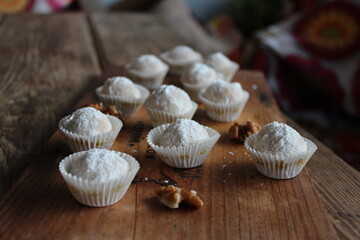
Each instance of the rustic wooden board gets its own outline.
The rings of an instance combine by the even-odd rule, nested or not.
[[[92,43],[89,28],[86,21],[85,15],[76,13],[45,15],[17,14],[0,16],[0,99],[1,103],[0,110],[0,199],[10,186],[18,177],[25,167],[39,151],[43,144],[46,143],[56,128],[59,118],[72,108],[77,101],[86,84],[94,78],[100,75],[100,69]]]
[[[158,185],[151,182],[141,182],[132,185],[123,199],[118,203],[106,208],[92,208],[81,205],[70,194],[58,170],[58,162],[70,153],[61,134],[56,132],[43,151],[10,191],[0,206],[0,239],[46,238],[58,239],[189,239],[333,239],[337,236],[316,193],[306,167],[297,178],[289,180],[274,180],[263,176],[257,172],[243,146],[230,142],[226,132],[232,123],[219,123],[209,120],[201,106],[194,119],[219,131],[222,135],[204,164],[197,168],[182,170],[171,168],[162,163],[145,141],[146,135],[150,129],[149,120],[143,108],[135,117],[126,121],[112,149],[132,154],[140,163],[141,167],[137,180],[145,178],[161,181],[162,178],[172,178],[181,188],[197,190],[205,203],[204,208],[197,210],[184,206],[176,210],[171,210],[159,204],[155,197],[154,192]],[[277,120],[284,120],[261,73],[240,71],[237,78],[252,95],[239,121],[244,121],[249,118],[261,124]],[[79,103],[77,107],[94,102],[93,89],[107,77],[115,75],[121,70],[107,71],[100,80],[92,86],[89,92]],[[320,156],[316,152],[311,162]]]

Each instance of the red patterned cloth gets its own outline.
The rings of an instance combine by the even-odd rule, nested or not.
[[[261,45],[262,51],[269,59],[276,60],[276,63],[271,63],[271,69],[267,71],[277,94],[282,98],[282,102],[287,103],[283,108],[297,109],[296,106],[303,106],[305,107],[301,96],[293,96],[292,99],[284,99],[283,93],[289,90],[286,88],[295,88],[294,84],[303,89],[308,89],[307,94],[312,95],[312,90],[316,95],[321,96],[326,99],[314,99],[313,106],[309,107],[320,107],[327,108],[330,103],[339,110],[344,110],[352,115],[360,116],[360,94],[353,94],[353,86],[358,87],[357,81],[360,81],[358,71],[360,59],[360,1],[356,4],[349,1],[334,1],[322,5],[304,14],[292,18],[277,25],[272,26],[265,30],[258,33],[257,37]],[[305,78],[303,82],[289,79],[291,72],[297,71]],[[287,75],[287,79],[279,79],[277,75],[281,71],[287,71],[279,75]],[[276,58],[280,59],[281,63],[285,63],[285,69],[280,63]],[[292,73],[295,78],[299,78],[296,74]],[[286,81],[284,84],[280,81]],[[295,91],[300,95],[299,91]],[[258,64],[253,62],[254,65]]]
[[[351,57],[358,52],[360,45],[360,33],[359,29],[360,23],[359,9],[357,5],[344,1],[334,1],[316,8],[306,14],[294,24],[292,33],[303,48],[304,48],[314,56],[325,59],[334,60],[340,60],[347,57]]]
[[[360,171],[360,57],[360,2],[356,0],[349,1],[332,1],[307,11],[257,33],[256,38],[257,46],[252,54],[250,67],[264,71],[281,108],[299,122],[304,124],[321,140],[326,143],[337,153]]]

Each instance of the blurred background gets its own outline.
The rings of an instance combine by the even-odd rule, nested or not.
[[[144,11],[151,12],[156,15],[170,28],[183,38],[184,42],[205,54],[220,51],[239,63],[243,69],[259,70],[264,73],[280,107],[284,112],[326,145],[347,162],[360,171],[360,4],[360,0],[327,1],[323,0],[0,0],[0,12],[9,13],[25,12],[48,13],[71,11],[101,12]]]

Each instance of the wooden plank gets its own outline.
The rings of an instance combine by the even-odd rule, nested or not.
[[[360,173],[337,156],[329,149],[311,135],[305,131],[291,119],[287,118],[285,121],[299,131],[302,135],[307,137],[316,143],[319,148],[313,160],[308,163],[307,168],[317,191],[327,210],[330,214],[332,218],[332,221],[341,239],[360,239],[360,184]]]
[[[92,43],[88,26],[84,14],[69,14],[45,15],[33,15],[25,14],[7,15],[0,24],[0,51],[1,55],[0,68],[0,99],[1,103],[0,110],[0,199],[21,172],[48,139],[57,127],[57,123],[60,117],[69,110],[78,99],[79,94],[84,90],[84,86],[93,78],[100,74],[100,69]]]
[[[45,238],[49,236],[53,239],[120,239],[231,239],[336,239],[336,234],[327,216],[315,191],[306,167],[297,178],[286,180],[276,180],[265,177],[257,172],[243,146],[230,141],[227,134],[230,123],[219,123],[208,120],[202,105],[195,115],[194,119],[219,131],[223,135],[201,167],[185,170],[180,170],[169,167],[161,162],[157,155],[149,147],[145,140],[147,132],[151,129],[148,117],[143,108],[135,117],[127,120],[112,149],[125,152],[137,158],[141,166],[138,177],[152,179],[159,179],[167,176],[177,182],[180,187],[197,190],[205,204],[202,209],[196,210],[184,206],[176,210],[171,210],[159,204],[155,198],[156,184],[148,182],[133,184],[123,199],[115,205],[104,208],[90,208],[81,205],[71,196],[58,170],[58,164],[61,159],[70,153],[62,135],[58,132],[52,137],[42,153],[25,172],[0,205],[0,236],[5,239]],[[249,118],[261,124],[276,120],[284,120],[261,73],[242,71],[236,77],[251,96],[239,120],[244,121]],[[94,84],[88,94],[82,98],[77,107],[95,101],[93,89],[106,78],[118,74],[120,69],[114,69],[105,73],[100,81]],[[317,152],[311,162],[323,156]]]
[[[162,25],[157,18],[150,14],[134,13],[94,13],[90,15],[90,21],[93,28],[94,35],[99,54],[101,59],[102,65],[106,67],[111,65],[116,66],[123,65],[142,54],[146,54],[150,53],[154,54],[158,54],[175,46],[184,43],[177,35]]]

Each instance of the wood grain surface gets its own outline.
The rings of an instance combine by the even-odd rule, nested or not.
[[[0,17],[0,119],[0,198],[11,184],[15,181],[23,169],[32,159],[42,146],[49,138],[56,128],[59,117],[70,110],[87,83],[94,77],[100,75],[100,70],[92,43],[89,29],[84,14],[40,15],[16,14]]]
[[[304,130],[292,120],[287,117],[285,122],[287,123],[296,129],[304,136],[310,139],[316,143],[318,147],[317,154],[315,157],[316,161],[309,161],[307,168],[315,186],[315,188],[324,204],[341,239],[360,239],[360,173],[337,156],[327,147]]]
[[[142,179],[146,178],[151,180],[164,178],[174,180],[181,187],[188,190],[192,189],[196,190],[205,203],[204,207],[198,210],[185,206],[175,210],[168,209],[160,204],[155,197],[155,189],[160,186],[151,182],[134,183],[121,201],[109,207],[103,208],[92,208],[81,205],[71,196],[58,170],[58,162],[70,153],[61,134],[57,131],[41,154],[11,190],[0,207],[0,239],[24,239],[28,238],[41,239],[176,239],[336,239],[336,234],[313,187],[310,176],[305,168],[296,178],[288,180],[276,180],[265,177],[258,173],[244,147],[230,141],[227,132],[232,123],[220,123],[212,121],[206,116],[202,105],[193,118],[199,122],[218,130],[222,135],[203,165],[193,169],[174,169],[164,164],[146,142],[146,134],[151,129],[148,117],[143,108],[136,116],[127,120],[112,149],[132,154],[140,163],[141,168],[137,176]],[[284,120],[261,73],[242,71],[236,76],[251,96],[239,121],[244,121],[250,118],[262,125],[275,120]],[[85,97],[79,102],[78,107],[94,101],[93,87]],[[115,75],[118,71],[104,73],[104,78]],[[321,157],[316,153],[311,162]]]
[[[114,66],[120,66],[125,64],[142,54],[158,54],[162,52],[184,43],[176,34],[161,24],[157,18],[150,14],[132,13],[124,13],[120,14],[116,13],[95,13],[90,15],[90,21],[94,32],[94,36],[103,67]]]

